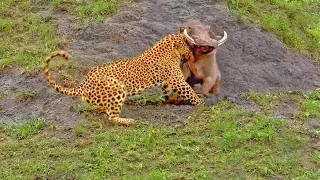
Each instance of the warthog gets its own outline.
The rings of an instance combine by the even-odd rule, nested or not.
[[[220,87],[221,75],[218,66],[216,62],[216,54],[218,46],[222,45],[226,41],[227,37],[227,33],[225,31],[223,37],[216,35],[210,26],[201,24],[200,20],[189,20],[188,22],[184,23],[182,29],[186,28],[189,36],[194,40],[194,45],[192,49],[194,56],[194,61],[188,61],[181,63],[181,68],[183,72],[185,78],[188,83],[193,86],[195,84],[200,83],[202,84],[201,89],[202,94],[207,96],[210,94],[208,93],[217,94],[220,92]]]

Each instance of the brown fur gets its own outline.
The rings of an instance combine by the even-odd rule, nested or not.
[[[191,20],[182,25],[183,27],[188,29],[188,33],[194,40],[196,44],[193,48],[193,53],[195,58],[194,62],[189,61],[180,65],[183,72],[185,78],[188,83],[192,86],[196,83],[202,83],[201,90],[202,95],[209,95],[209,93],[218,94],[220,90],[221,75],[218,66],[216,62],[216,50],[218,46],[218,42],[219,36],[216,36],[211,27],[206,25],[202,25],[199,20]]]

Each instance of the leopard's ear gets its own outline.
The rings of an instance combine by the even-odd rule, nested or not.
[[[181,59],[180,54],[178,48],[178,43],[174,41],[171,42],[171,47],[177,57],[179,57],[179,59]]]

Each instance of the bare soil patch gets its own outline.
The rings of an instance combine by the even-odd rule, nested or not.
[[[320,86],[320,72],[319,67],[313,64],[305,57],[288,50],[284,44],[271,35],[258,28],[243,23],[229,13],[225,6],[218,2],[202,0],[198,1],[158,0],[160,1],[140,1],[121,8],[119,12],[113,16],[106,19],[104,23],[91,22],[86,25],[80,26],[71,15],[65,12],[57,12],[49,9],[43,11],[43,16],[56,19],[60,36],[68,41],[65,48],[79,64],[88,68],[115,60],[137,56],[150,47],[163,37],[170,33],[177,33],[180,25],[189,19],[198,19],[205,24],[211,25],[220,35],[225,30],[228,34],[228,41],[218,50],[217,59],[222,76],[222,93],[218,98],[214,97],[206,99],[209,104],[215,102],[225,96],[234,96],[241,92],[250,90],[262,92],[269,92],[281,90],[311,90]],[[0,92],[4,93],[4,97],[0,102],[0,122],[20,122],[28,117],[45,119],[50,123],[56,124],[58,128],[70,128],[76,123],[87,121],[86,117],[69,109],[76,103],[80,103],[80,99],[65,96],[55,92],[47,83],[41,70],[20,74],[12,70],[1,70],[0,75]],[[184,119],[194,111],[196,107],[188,106],[162,105],[158,106],[141,106],[127,105],[123,111],[124,116],[149,120],[153,122],[171,123]],[[19,102],[16,98],[16,91],[23,88],[30,89],[36,93],[35,97],[26,101]]]

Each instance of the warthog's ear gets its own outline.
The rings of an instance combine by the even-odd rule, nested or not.
[[[185,28],[186,27],[180,27],[179,31],[181,32],[179,33],[183,33]]]
[[[216,40],[221,39],[221,36],[216,36],[216,35],[211,27],[209,25],[209,34],[211,38],[216,39]]]
[[[222,36],[219,36],[215,35],[214,31],[210,28],[209,34],[211,38],[216,39],[214,40],[218,40],[218,46],[222,45],[227,39],[227,34],[224,30],[224,34],[222,38]]]

